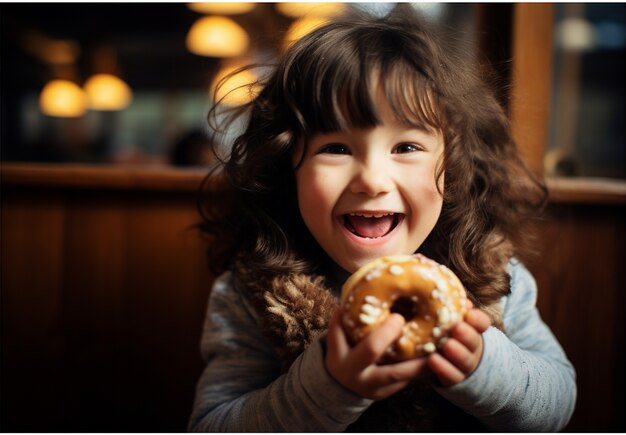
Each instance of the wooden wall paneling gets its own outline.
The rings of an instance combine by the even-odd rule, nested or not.
[[[556,320],[563,329],[570,328],[580,319],[584,328],[578,337],[571,337],[571,344],[579,342],[572,357],[579,369],[580,411],[572,423],[579,431],[624,431],[624,422],[624,350],[623,331],[626,326],[624,312],[624,291],[626,291],[624,247],[624,207],[595,207],[577,207],[567,223],[571,230],[570,237],[578,242],[574,248],[579,252],[566,274],[570,285],[577,286],[580,302],[577,310],[571,310],[576,314]],[[619,331],[623,334],[620,340]]]
[[[142,201],[133,201],[129,206],[127,253],[134,267],[127,271],[125,287],[128,328],[128,341],[129,376],[133,376],[133,386],[127,392],[125,399],[133,412],[139,407],[146,419],[143,429],[159,431],[184,431],[190,413],[196,381],[202,367],[198,346],[203,318],[210,287],[205,251],[197,236],[197,232],[189,228],[198,220],[195,205],[195,196],[152,196],[144,194]]]
[[[609,399],[612,405],[612,413],[610,419],[613,429],[619,432],[626,432],[626,415],[624,411],[626,407],[626,395],[624,391],[626,387],[626,374],[624,369],[626,365],[626,311],[626,260],[626,205],[622,205],[620,212],[616,214],[613,224],[616,230],[613,242],[617,252],[615,263],[615,297],[613,306],[611,307],[616,323],[613,329],[614,340],[609,345],[616,356],[612,360],[612,368],[606,376],[612,385],[612,395]]]
[[[198,220],[193,176],[168,173],[155,189],[150,183],[158,174],[129,175],[119,172],[111,173],[112,181],[97,185],[108,174],[99,173],[96,180],[89,179],[87,169],[78,185],[69,179],[59,179],[57,184],[47,185],[45,168],[25,172],[38,178],[6,183],[5,175],[23,176],[20,167],[12,172],[3,167],[2,202],[2,430],[20,432],[184,432],[191,408],[195,384],[202,369],[198,345],[212,278],[207,268],[205,247],[195,231],[187,229]],[[559,184],[550,186],[554,194],[544,221],[538,224],[538,257],[525,261],[538,282],[540,311],[572,360],[578,372],[579,399],[569,431],[624,431],[624,295],[626,288],[624,212],[625,190],[610,190],[598,196],[597,187],[574,194]],[[62,171],[54,170],[52,176],[60,176]]]
[[[626,291],[624,213],[624,205],[607,205],[559,204],[550,207],[546,220],[538,226],[540,256],[529,263],[529,268],[537,280],[539,291],[538,306],[544,319],[551,327],[577,370],[578,399],[576,411],[567,429],[573,431],[608,431],[623,430],[624,384],[624,330],[626,326],[624,310],[624,291]]]
[[[199,340],[212,278],[208,270],[205,246],[196,230],[188,228],[198,221],[195,191],[171,192],[85,187],[6,188],[3,184],[2,201],[2,387],[3,403],[2,430],[41,432],[140,432],[185,431],[192,404],[195,385],[202,368],[199,350]],[[33,411],[38,418],[30,418]]]
[[[70,387],[66,393],[64,413],[69,419],[63,427],[73,431],[84,432],[96,430],[104,432],[119,430],[115,423],[117,400],[125,393],[119,386],[124,379],[125,367],[120,349],[125,337],[124,324],[124,278],[128,262],[125,254],[126,228],[126,202],[121,194],[114,195],[98,191],[77,190],[66,192],[67,202],[67,227],[65,241],[64,320],[64,331],[70,351],[66,357],[67,382]]]
[[[63,265],[65,221],[62,195],[51,194],[44,197],[29,192],[3,190],[1,211],[2,239],[1,303],[2,363],[2,396],[11,400],[2,400],[2,431],[40,431],[59,423],[61,417],[56,411],[59,398],[63,395],[64,386],[62,380],[63,356],[68,346],[64,339],[62,323],[63,289]],[[28,409],[40,410],[36,418],[17,420],[14,416],[23,417]]]

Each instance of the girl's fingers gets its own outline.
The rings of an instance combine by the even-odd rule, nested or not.
[[[452,338],[446,340],[440,352],[445,358],[465,376],[470,374],[477,366],[479,357],[475,353],[471,351],[456,339]]]
[[[463,345],[471,352],[475,352],[481,348],[482,344],[482,336],[471,326],[467,323],[461,322],[452,329],[450,333],[452,338],[454,338]]]
[[[491,324],[490,318],[483,312],[477,309],[473,309],[468,311],[466,315],[464,320],[479,332],[481,333],[486,331]]]
[[[364,339],[357,344],[353,349],[349,357],[354,367],[360,371],[373,364],[379,360],[386,350],[399,336],[405,322],[403,316],[396,314],[392,314],[379,326],[375,329]]]
[[[388,397],[406,387],[411,380],[430,372],[426,358],[422,358],[381,366],[373,365],[367,368],[367,382],[370,384],[372,393],[370,397],[378,400],[382,398]]]
[[[449,386],[462,382],[466,377],[464,373],[463,373],[448,360],[438,353],[433,353],[428,358],[428,364],[433,373],[438,377],[443,386]]]
[[[399,363],[384,365],[377,365],[387,348],[399,337],[405,322],[403,317],[394,313],[355,346],[351,347],[341,324],[341,310],[337,309],[331,319],[327,335],[327,368],[354,391],[371,398],[384,398],[402,389],[413,379],[421,377],[428,373],[434,373],[443,385],[447,386],[460,383],[477,368],[482,352],[482,334],[490,325],[490,318],[480,310],[474,309],[468,311],[463,322],[459,323],[451,332],[451,336],[444,344],[438,353],[434,353],[427,358],[411,360]]]
[[[411,360],[393,364],[377,365],[387,348],[399,337],[405,322],[404,318],[397,314],[393,314],[355,346],[351,347],[341,325],[341,311],[337,310],[333,315],[329,324],[326,341],[327,346],[326,365],[331,375],[347,388],[362,396],[378,400],[385,398],[406,387],[411,380],[430,372],[426,358]]]
[[[375,375],[376,381],[385,384],[390,384],[409,381],[417,377],[423,376],[428,370],[427,358],[417,358],[419,359],[414,359],[387,365],[377,366]]]

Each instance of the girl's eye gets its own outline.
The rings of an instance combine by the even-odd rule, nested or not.
[[[333,143],[325,146],[321,148],[318,152],[318,154],[350,154],[350,152],[347,146],[339,143]]]
[[[396,154],[411,153],[420,151],[424,148],[416,144],[410,143],[402,143],[397,146],[396,147],[396,148],[391,152]]]

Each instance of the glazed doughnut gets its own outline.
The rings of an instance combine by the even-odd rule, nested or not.
[[[385,320],[393,312],[403,315],[406,321],[400,337],[387,350],[385,359],[398,362],[424,356],[435,351],[441,339],[447,335],[452,327],[461,320],[469,307],[465,290],[458,278],[450,269],[420,254],[383,257],[372,261],[361,267],[347,280],[342,289],[342,324],[350,342],[354,345]]]

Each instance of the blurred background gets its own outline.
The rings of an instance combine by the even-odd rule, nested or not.
[[[344,9],[359,8],[381,14],[393,7],[394,3],[378,4],[374,3],[326,4],[323,8],[293,3],[152,4],[2,4],[2,161],[172,164],[207,163],[200,132],[206,132],[206,114],[212,103],[213,84],[228,70],[249,63],[270,63],[289,41]],[[624,146],[624,9],[622,4],[579,4],[555,4],[553,39],[543,42],[553,53],[550,136],[545,161],[547,172],[560,175],[626,177]],[[501,63],[497,67],[507,72],[510,38],[506,33],[510,5],[493,6],[505,19],[486,23],[489,13],[470,4],[415,3],[415,7],[453,32],[469,57],[480,51]]]
[[[248,100],[256,89],[247,85],[269,70],[274,59],[294,40],[338,14],[355,8],[380,16],[395,8],[414,8],[434,23],[464,57],[492,65],[500,99],[510,115],[515,135],[531,168],[547,178],[551,200],[538,230],[538,256],[524,260],[537,279],[540,291],[538,306],[579,371],[579,407],[567,431],[624,431],[624,336],[626,161],[624,85],[625,5],[620,3],[531,4],[515,3],[354,3],[0,3],[0,151],[2,199],[1,430],[12,432],[184,432],[201,366],[198,344],[211,281],[204,254],[209,248],[192,227],[198,220],[198,187],[214,161],[207,151],[212,132],[207,125],[207,113],[219,98],[225,107]],[[250,62],[265,65],[227,81],[221,94],[215,95],[215,85],[229,72]],[[238,131],[234,129],[216,138],[226,147]],[[205,188],[220,190],[210,179]]]
[[[364,9],[381,15],[389,11],[394,4],[348,4],[330,3],[312,8],[312,4],[293,3],[275,4],[230,3],[156,4],[18,4],[2,6],[3,107],[12,109],[3,111],[2,126],[2,159],[6,161],[73,162],[104,164],[162,164],[187,165],[208,163],[202,133],[206,133],[206,115],[213,102],[215,85],[227,72],[249,63],[270,64],[289,43],[337,14],[352,9]],[[435,19],[444,21],[466,35],[459,43],[472,47],[472,6],[426,4],[416,7]],[[231,88],[256,78],[252,72],[232,80]],[[225,105],[246,101],[245,91],[230,96]]]

